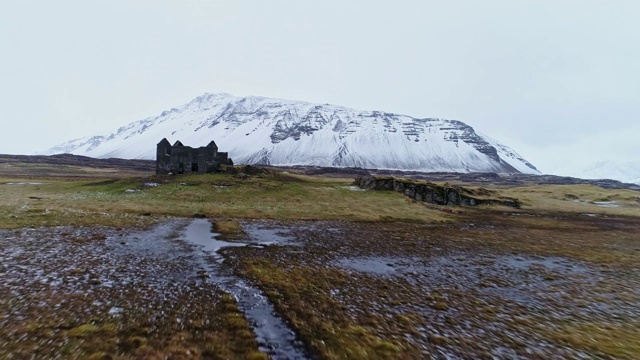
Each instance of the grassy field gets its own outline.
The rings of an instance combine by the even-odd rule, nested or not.
[[[541,358],[606,358],[635,359],[640,357],[638,315],[640,311],[640,222],[635,217],[591,217],[578,214],[515,215],[479,210],[485,213],[466,212],[463,220],[441,224],[399,223],[322,223],[294,230],[294,238],[305,239],[305,251],[283,247],[226,249],[238,273],[260,285],[285,318],[295,327],[314,352],[328,359],[417,358],[447,354],[465,358],[491,358],[497,356],[496,348],[512,349],[504,357]],[[345,263],[365,264],[356,271],[338,265]]]
[[[496,187],[498,194],[522,200],[522,209],[495,206],[445,207],[415,202],[399,193],[384,191],[362,191],[351,186],[352,179],[303,176],[269,171],[251,176],[244,174],[213,174],[193,176],[166,176],[144,175],[112,178],[109,174],[75,169],[70,176],[4,176],[0,178],[0,228],[17,240],[30,227],[45,241],[46,227],[54,227],[62,244],[76,244],[74,229],[92,232],[128,232],[175,218],[206,217],[213,221],[215,230],[231,241],[248,237],[242,228],[248,224],[277,227],[302,245],[230,248],[223,250],[236,274],[256,283],[300,337],[311,355],[328,359],[409,358],[453,355],[465,358],[519,357],[530,358],[640,358],[638,317],[640,313],[640,193],[628,190],[608,190],[588,185]],[[60,328],[28,318],[29,327],[11,327],[12,331],[45,340],[48,332],[55,339],[71,339],[75,347],[64,350],[89,355],[91,346],[97,346],[95,355],[130,357],[145,353],[161,357],[174,351],[221,357],[263,357],[249,338],[246,321],[226,322],[239,314],[232,300],[214,291],[211,296],[186,286],[178,295],[182,304],[188,305],[190,293],[214,302],[209,314],[199,306],[197,316],[216,318],[220,325],[203,330],[199,325],[174,329],[169,316],[163,338],[134,333],[142,318],[152,315],[143,311],[128,324],[110,322],[98,316]],[[376,265],[383,275],[343,267],[351,262]],[[8,343],[4,347],[24,356],[34,344]],[[89,236],[76,247],[93,245],[106,251],[101,236]],[[13,299],[0,296],[0,309],[13,309]],[[84,334],[88,331],[110,340],[98,344]],[[232,338],[238,332],[244,335],[229,346],[215,339]],[[132,264],[139,260],[141,270],[152,265],[130,253]],[[60,268],[82,261],[63,257]],[[135,335],[144,338],[133,347],[125,344]],[[211,348],[204,350],[195,343],[204,338]],[[41,291],[26,298],[43,301]],[[24,261],[38,268],[37,257]],[[78,299],[74,306],[82,309],[85,300]],[[90,283],[84,283],[77,290],[91,289]],[[178,344],[176,336],[191,340]],[[65,323],[57,317],[46,321]],[[160,308],[169,305],[157,299]]]
[[[108,180],[81,180],[53,178],[31,179],[0,179],[0,217],[0,228],[17,228],[25,226],[33,226],[109,224],[120,226],[131,226],[152,221],[139,215],[190,217],[199,214],[212,218],[219,217],[269,219],[336,219],[362,221],[441,221],[446,219],[442,213],[428,209],[393,193],[356,191],[349,188],[351,181],[346,179],[327,179],[281,174],[270,174],[254,177],[212,174],[196,176],[135,178]],[[37,184],[20,184],[33,181]]]
[[[139,215],[190,217],[199,214],[212,218],[293,219],[321,220],[334,219],[357,221],[416,221],[420,222],[451,221],[452,217],[432,207],[427,207],[393,192],[359,191],[350,187],[352,180],[303,176],[280,173],[268,173],[258,176],[216,174],[169,177],[154,176],[122,179],[97,178],[93,180],[55,177],[0,178],[0,228],[32,226],[107,224],[122,226],[131,226],[152,221]],[[557,186],[536,186],[499,189],[500,194],[520,199],[524,203],[523,210],[530,211],[583,213],[640,216],[640,193],[629,190],[609,190],[587,185]]]

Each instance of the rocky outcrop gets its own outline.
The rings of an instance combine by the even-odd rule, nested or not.
[[[482,188],[472,189],[459,186],[449,185],[440,185],[429,182],[421,181],[417,181],[410,179],[401,179],[390,177],[359,177],[355,179],[355,184],[361,188],[371,190],[390,190],[400,192],[414,200],[442,205],[474,206],[484,204],[495,204],[518,208],[521,204],[518,199],[500,196],[494,191]]]

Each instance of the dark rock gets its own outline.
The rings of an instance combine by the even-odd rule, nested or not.
[[[356,178],[354,184],[364,189],[373,190],[383,190],[401,192],[406,196],[418,201],[450,206],[474,206],[482,204],[490,204],[503,205],[518,208],[522,205],[518,199],[499,196],[496,192],[486,189],[480,189],[474,190],[462,187],[447,184],[443,185],[439,185],[429,182],[419,182],[409,179],[401,179],[390,177],[376,177],[368,176]]]

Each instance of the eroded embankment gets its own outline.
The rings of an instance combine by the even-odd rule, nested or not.
[[[414,200],[442,205],[451,205],[474,206],[484,204],[494,204],[518,208],[522,205],[518,199],[501,196],[496,191],[481,188],[473,189],[452,185],[440,185],[425,181],[419,181],[403,178],[365,176],[367,177],[356,177],[354,184],[363,189],[372,190],[388,190],[400,192]]]

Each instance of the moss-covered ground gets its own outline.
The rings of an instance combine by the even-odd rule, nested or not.
[[[224,250],[233,260],[237,272],[259,284],[287,320],[291,322],[309,347],[323,358],[411,358],[451,356],[465,358],[578,358],[582,357],[634,359],[640,357],[638,317],[640,313],[640,224],[636,218],[626,217],[593,219],[582,215],[542,218],[539,225],[526,217],[503,214],[467,214],[459,222],[443,224],[340,222],[318,222],[290,226],[291,236],[304,243],[304,247],[235,248]]]
[[[25,226],[37,226],[109,224],[128,226],[135,226],[152,220],[139,215],[168,216],[188,216],[200,215],[211,217],[285,219],[335,219],[369,221],[383,221],[398,220],[426,222],[444,220],[444,216],[438,211],[427,211],[419,204],[413,203],[393,193],[355,191],[350,189],[351,180],[314,178],[278,173],[269,173],[261,176],[227,175],[216,174],[173,177],[79,180],[54,178],[46,179],[0,179],[0,228],[17,228]],[[42,183],[33,185],[18,185],[22,182]]]
[[[521,199],[522,209],[496,207],[450,208],[420,204],[394,192],[359,191],[351,187],[351,180],[301,176],[283,173],[265,173],[256,176],[224,175],[119,178],[7,177],[0,179],[0,228],[6,229],[0,237],[0,357],[157,358],[262,358],[249,327],[233,299],[199,277],[188,251],[167,239],[167,257],[149,258],[145,251],[120,253],[113,237],[167,221],[174,217],[208,217],[216,223],[215,229],[232,241],[252,236],[242,229],[251,224],[278,229],[296,245],[226,248],[222,252],[235,273],[257,285],[298,335],[313,358],[341,359],[453,357],[470,358],[640,358],[640,291],[640,194],[633,191],[607,190],[591,186],[537,186],[494,189],[502,195]]]

